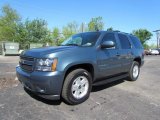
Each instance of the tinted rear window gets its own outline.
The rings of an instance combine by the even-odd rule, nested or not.
[[[135,48],[142,49],[143,47],[140,41],[137,37],[133,36],[130,36],[130,37]]]
[[[121,48],[124,49],[130,49],[131,47],[131,45],[127,36],[122,34],[118,34],[119,40],[120,40]]]

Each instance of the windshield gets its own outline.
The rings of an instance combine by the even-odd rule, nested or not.
[[[77,34],[72,36],[66,40],[60,45],[64,46],[70,46],[68,45],[75,46],[94,46],[100,34],[101,33],[96,32],[93,32],[89,33],[85,33]]]

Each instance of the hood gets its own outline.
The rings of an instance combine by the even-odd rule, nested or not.
[[[70,50],[77,48],[79,46],[59,46],[55,47],[48,47],[36,48],[24,51],[25,52],[22,52],[21,56],[26,56],[35,57],[39,57],[53,53],[59,52],[63,51]]]

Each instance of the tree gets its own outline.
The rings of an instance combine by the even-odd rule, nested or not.
[[[149,45],[146,43],[144,43],[143,46],[145,50],[148,50],[149,49]]]
[[[52,36],[53,36],[55,46],[56,45],[58,45],[58,41],[60,36],[60,32],[59,28],[55,27],[53,30]]]
[[[17,10],[12,9],[9,5],[4,5],[2,8],[1,12],[0,21],[0,41],[14,41],[15,39],[16,29],[17,25],[20,20],[20,17],[16,11]]]
[[[112,27],[111,27],[106,30],[108,31],[114,31]]]
[[[20,22],[21,23],[18,23],[16,27],[15,42],[19,42],[20,44],[20,49],[28,49],[29,47],[29,42],[30,44],[28,32],[26,28],[24,23]]]
[[[68,23],[64,28],[63,26],[62,32],[65,39],[66,39],[72,35],[77,33],[78,31],[78,25],[75,21],[73,22]]]
[[[92,18],[90,22],[88,24],[89,31],[92,31],[103,30],[104,26],[103,20],[102,17],[94,17],[96,18]]]
[[[149,49],[156,49],[157,47],[157,45],[153,43],[149,45]]]
[[[39,19],[35,19],[31,21],[30,20],[26,20],[25,23],[25,28],[27,31],[28,41],[29,39],[30,43],[38,43],[36,42],[41,43],[52,42],[51,36],[50,32],[47,27],[47,22],[45,20]]]
[[[150,38],[151,40],[152,33],[146,29],[139,29],[137,30],[133,30],[132,34],[133,34],[138,37],[143,45],[146,43],[146,40],[147,42]]]
[[[27,49],[30,43],[41,43],[45,44],[48,43],[52,43],[52,37],[49,30],[48,30],[47,26],[47,22],[45,20],[39,19],[29,20],[27,19],[24,23],[20,22],[19,21],[19,25],[18,23],[16,27],[15,41],[20,43],[21,47],[21,49]]]

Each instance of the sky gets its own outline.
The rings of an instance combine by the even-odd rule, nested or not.
[[[100,16],[103,17],[103,20],[105,24],[105,29],[110,28],[108,27],[113,27],[114,29],[129,33],[136,29],[143,28],[147,29],[151,32],[155,30],[160,29],[160,0],[78,0],[24,0],[0,0],[0,9],[3,5],[8,4],[13,8],[17,10],[17,11],[23,19],[24,20],[27,18],[33,20],[31,19],[40,18],[44,19],[48,22],[48,26],[51,30],[52,28],[57,27],[61,28],[70,22],[75,21],[80,24],[83,22],[87,24],[90,20],[91,18]],[[156,34],[152,32],[153,36],[149,43],[156,43]]]

